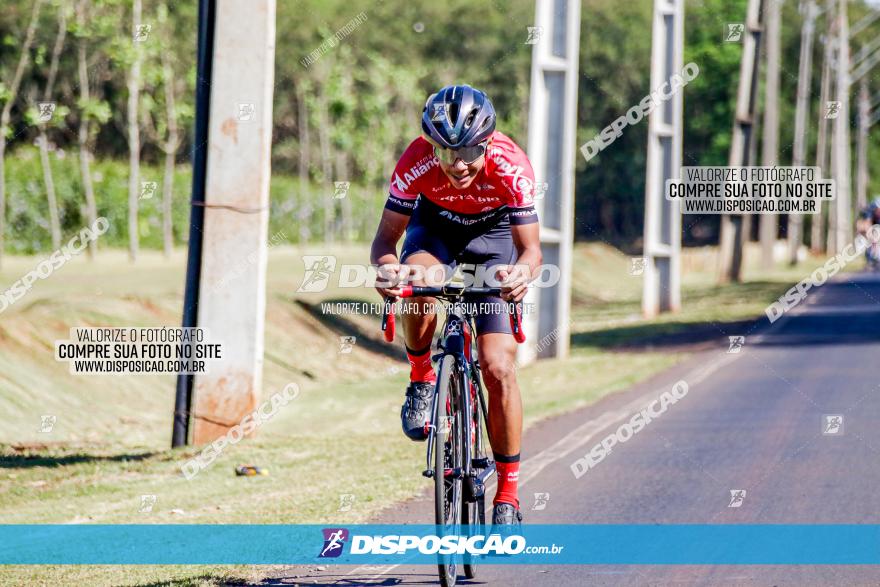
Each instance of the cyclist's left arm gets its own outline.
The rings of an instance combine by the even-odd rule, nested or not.
[[[535,176],[531,165],[525,153],[514,142],[502,136],[502,140],[490,150],[489,157],[492,164],[492,171],[496,173],[502,187],[509,195],[509,217],[511,232],[518,255],[516,264],[498,271],[497,277],[502,283],[502,297],[509,301],[521,301],[526,293],[528,283],[536,277],[538,269],[542,262],[542,255],[540,246],[538,217],[534,205],[534,199],[536,192]]]
[[[502,283],[502,297],[509,301],[521,301],[526,293],[528,283],[538,275],[538,269],[542,262],[542,255],[539,236],[539,226],[537,222],[524,224],[511,224],[511,232],[518,255],[516,264],[498,272],[498,278]]]

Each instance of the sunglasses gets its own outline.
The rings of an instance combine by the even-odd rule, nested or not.
[[[468,165],[474,162],[484,155],[487,149],[488,141],[485,141],[477,145],[455,149],[448,149],[434,145],[434,154],[441,162],[447,165],[453,165],[459,158]]]

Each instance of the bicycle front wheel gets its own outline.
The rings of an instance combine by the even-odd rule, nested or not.
[[[459,534],[462,517],[462,494],[463,448],[460,431],[463,424],[460,406],[460,377],[457,372],[455,358],[451,355],[446,355],[441,359],[437,383],[437,416],[432,432],[435,436],[434,465],[435,497],[435,520],[440,536]],[[457,579],[457,568],[455,555],[438,555],[438,569],[442,587],[453,587]]]
[[[471,447],[471,455],[473,459],[480,461],[486,460],[486,453],[483,440],[482,419],[476,393],[472,394],[471,414],[465,414],[463,420],[470,423],[460,429],[462,442],[465,446],[469,443]],[[486,535],[485,508],[485,496],[481,488],[480,494],[468,501],[467,496],[463,496],[462,524],[468,536]],[[466,553],[463,557],[463,575],[470,580],[476,577],[476,568],[474,556]]]

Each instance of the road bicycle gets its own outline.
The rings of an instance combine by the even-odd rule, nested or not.
[[[427,466],[422,475],[434,480],[435,498],[435,521],[439,535],[485,535],[485,483],[495,472],[495,463],[488,458],[483,432],[487,416],[487,406],[484,395],[476,344],[474,317],[469,301],[478,302],[482,296],[500,296],[501,288],[471,287],[449,284],[438,287],[404,286],[400,298],[431,297],[450,302],[433,361],[437,364],[437,380],[431,403],[430,420],[427,426]],[[438,569],[442,587],[450,587],[456,584],[458,555],[438,555]],[[395,324],[392,300],[385,300],[381,325],[387,341],[394,341]],[[508,303],[512,332],[518,342],[524,342],[525,338],[521,325],[521,304]],[[476,577],[475,562],[471,555],[465,554],[461,556],[464,576],[470,579]]]

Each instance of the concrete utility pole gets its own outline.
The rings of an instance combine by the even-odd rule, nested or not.
[[[832,93],[832,62],[834,58],[834,47],[836,43],[834,37],[836,29],[835,6],[836,0],[826,0],[825,16],[826,20],[826,31],[824,37],[823,61],[820,88],[820,94],[816,159],[816,166],[820,168],[823,177],[829,177],[828,140],[829,121],[828,116],[828,102]],[[825,228],[826,216],[830,216],[833,206],[829,204],[825,206],[819,201],[820,211],[811,218],[810,249],[815,252],[822,252],[826,249]]]
[[[757,98],[761,36],[763,29],[763,0],[748,0],[746,27],[748,35],[744,36],[735,116],[729,160],[729,166],[746,166],[751,163],[750,157]],[[720,282],[740,281],[744,244],[743,217],[739,215],[723,215],[721,221],[719,276]]]
[[[812,56],[815,21],[818,11],[818,7],[813,0],[802,0],[799,6],[803,19],[801,35],[798,80],[797,87],[792,165],[798,167],[806,164],[809,97],[812,78]],[[803,216],[799,214],[790,214],[788,218],[788,258],[790,264],[794,265],[798,262],[797,254],[803,238]]]
[[[868,173],[867,155],[868,141],[868,132],[870,125],[870,115],[869,92],[865,78],[861,79],[858,101],[858,119],[857,152],[856,195],[857,209],[861,210],[867,205]]]
[[[768,0],[766,7],[766,71],[762,158],[762,166],[773,166],[778,164],[779,136],[779,90],[780,68],[780,8],[781,0]],[[775,214],[760,214],[759,219],[759,238],[761,249],[761,268],[770,270],[773,266],[773,250],[778,231],[779,216]]]
[[[837,17],[838,23],[837,29],[838,35],[836,100],[839,104],[838,114],[833,123],[832,150],[831,166],[832,176],[836,182],[836,199],[834,203],[834,223],[829,225],[828,253],[833,255],[841,251],[852,236],[852,207],[850,186],[851,168],[851,152],[849,128],[850,123],[849,106],[850,65],[849,52],[849,34],[847,6],[847,0],[839,0]]]
[[[858,116],[856,190],[856,203],[859,210],[866,207],[869,172],[867,160],[868,134],[870,128],[876,119],[878,113],[871,114],[872,108],[877,105],[880,94],[871,101],[865,76],[880,62],[880,37],[875,37],[860,48],[853,59],[852,71],[849,77],[849,84],[860,81],[860,90],[858,100]],[[865,29],[880,17],[880,11],[875,10],[869,13],[853,26],[849,35],[850,39]]]
[[[554,287],[530,288],[525,301],[535,305],[539,313],[525,315],[523,325],[527,337],[533,343],[520,345],[518,359],[522,365],[538,357],[566,357],[569,351],[571,270],[574,229],[574,174],[575,164],[579,44],[580,34],[580,2],[576,0],[559,0],[555,2],[536,1],[535,28],[528,41],[534,40],[531,70],[529,119],[527,151],[539,184],[546,183],[547,188],[535,202],[541,224],[540,232],[544,264],[557,265],[561,277]]]
[[[681,302],[680,283],[681,219],[679,202],[665,200],[666,180],[679,177],[682,160],[683,114],[683,93],[680,89],[667,104],[654,108],[649,118],[645,202],[644,248],[645,264],[643,280],[642,310],[645,317],[652,317],[661,312],[679,310]],[[650,88],[655,89],[683,68],[683,40],[684,0],[655,0],[653,16]]]
[[[275,18],[275,0],[216,0],[216,11],[211,88],[205,211],[200,294],[198,304],[198,325],[207,330],[209,342],[222,342],[222,361],[215,361],[207,374],[195,376],[193,416],[194,424],[193,443],[199,444],[211,441],[224,434],[258,406],[262,382],[270,162],[274,76]],[[224,284],[233,268],[237,274],[234,282]]]

